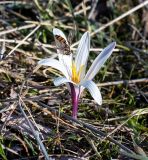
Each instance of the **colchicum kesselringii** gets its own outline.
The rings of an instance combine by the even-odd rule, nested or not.
[[[115,47],[116,43],[114,42],[113,42],[106,47],[97,57],[94,61],[89,69],[86,74],[86,69],[87,63],[90,47],[90,37],[89,32],[84,33],[80,40],[76,53],[75,60],[71,52],[70,53],[65,55],[64,53],[64,46],[66,46],[67,48],[68,43],[67,39],[62,31],[54,27],[53,32],[56,43],[58,56],[58,60],[50,58],[44,59],[39,61],[38,64],[40,65],[49,66],[55,69],[60,71],[63,75],[63,77],[59,77],[54,80],[54,86],[58,86],[62,84],[66,84],[71,94],[72,100],[72,108],[73,106],[72,113],[72,117],[76,119],[77,119],[78,105],[78,103],[80,96],[85,87],[89,91],[91,95],[98,104],[101,105],[102,103],[102,97],[100,91],[97,86],[92,80],[103,65],[108,58],[109,58],[112,53],[112,52]],[[59,41],[55,38],[59,36]]]

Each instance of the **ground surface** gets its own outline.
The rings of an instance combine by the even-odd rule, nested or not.
[[[0,140],[0,153],[1,159],[8,160],[18,159],[25,160],[45,159],[45,155],[37,142],[37,138],[34,134],[37,130],[41,141],[42,141],[49,156],[55,159],[70,159],[100,159],[104,160],[111,159],[142,159],[148,152],[148,125],[147,121],[148,105],[148,17],[148,7],[143,5],[140,9],[132,13],[134,7],[144,3],[141,1],[127,1],[123,2],[119,1],[92,1],[74,1],[70,0],[60,1],[49,1],[37,0],[31,1],[0,1],[0,43],[1,47],[0,76],[0,127],[1,131]],[[117,41],[117,46],[111,57],[97,75],[94,80],[101,89],[104,104],[100,107],[96,104],[88,92],[84,92],[79,103],[78,121],[74,121],[71,117],[71,98],[66,86],[55,87],[53,84],[53,79],[62,73],[50,68],[41,67],[40,69],[35,70],[38,61],[43,58],[49,58],[58,56],[54,47],[54,39],[52,33],[54,27],[61,29],[68,36],[70,37],[71,45],[78,41],[83,33],[88,30],[92,34],[91,39],[91,49],[89,59],[88,68],[102,48],[103,48],[113,41]],[[126,17],[116,20],[116,18],[125,13],[128,13]],[[73,53],[75,55],[75,45]]]

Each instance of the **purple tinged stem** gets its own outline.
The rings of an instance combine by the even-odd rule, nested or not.
[[[73,118],[77,119],[78,107],[79,97],[80,91],[79,87],[76,87],[72,84],[70,84],[71,91],[72,105],[72,116]]]

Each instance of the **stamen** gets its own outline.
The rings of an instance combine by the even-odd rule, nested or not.
[[[84,66],[82,65],[77,73],[77,70],[76,65],[73,61],[72,66],[72,75],[71,80],[76,83],[79,83],[80,82],[80,78],[82,71],[82,70]]]

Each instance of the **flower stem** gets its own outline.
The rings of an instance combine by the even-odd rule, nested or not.
[[[72,84],[70,84],[71,91],[72,105],[72,117],[76,119],[77,119],[78,107],[79,95],[80,91],[79,87],[76,87]]]

